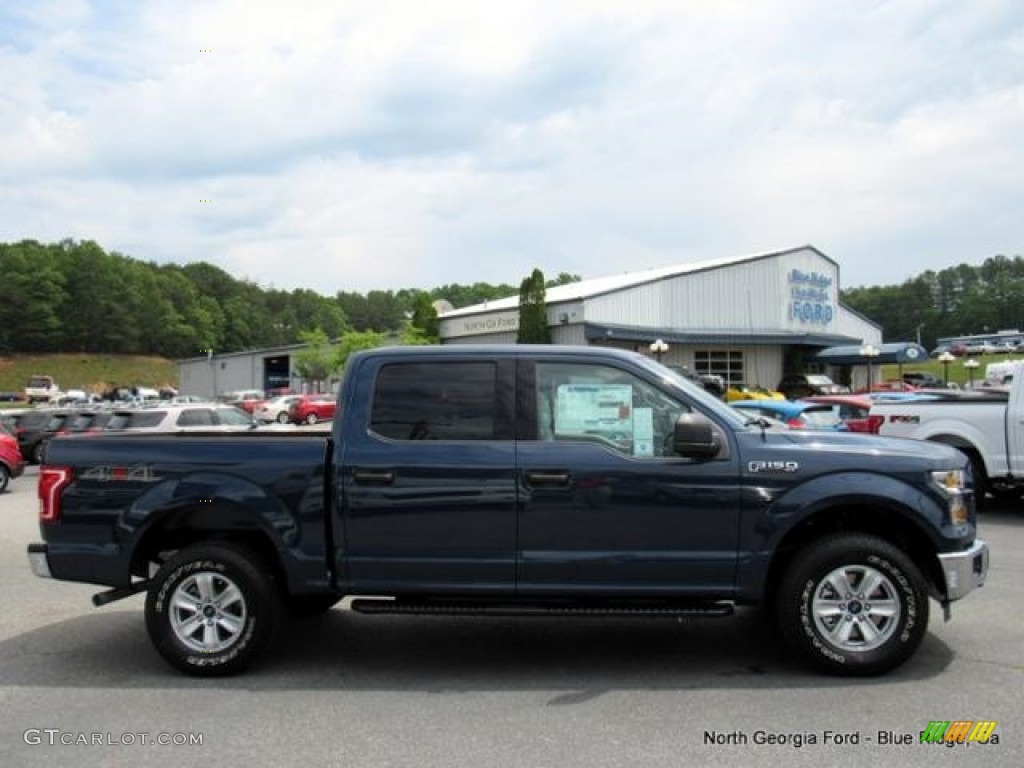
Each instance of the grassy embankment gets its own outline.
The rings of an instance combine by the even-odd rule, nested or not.
[[[974,370],[973,377],[974,383],[984,379],[987,365],[993,363],[1024,360],[1024,354],[1012,354],[1008,355],[982,355],[972,358],[980,364]],[[941,380],[945,379],[944,365],[933,358],[923,362],[903,365],[903,374],[913,371],[918,371],[930,373]],[[964,363],[968,358],[960,357],[948,365],[948,380],[963,386],[967,384],[971,377]],[[891,364],[882,365],[882,380],[896,379],[900,376],[898,365]]]
[[[109,355],[67,354],[49,355],[22,355],[10,357],[0,357],[0,392],[22,392],[30,376],[34,374],[51,375],[62,389],[81,389],[98,394],[111,385],[159,387],[169,385],[177,388],[178,378],[177,364],[173,361],[158,357]]]

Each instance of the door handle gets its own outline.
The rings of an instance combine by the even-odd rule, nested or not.
[[[395,475],[394,471],[384,470],[371,470],[353,469],[353,477],[356,483],[371,485],[389,485],[394,483]]]
[[[529,483],[534,486],[565,486],[569,485],[571,478],[571,474],[566,471],[527,471],[526,478]]]

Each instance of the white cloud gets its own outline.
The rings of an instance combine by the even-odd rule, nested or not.
[[[0,93],[0,144],[9,149],[0,168],[0,239],[86,237],[141,259],[215,262],[240,277],[280,287],[310,287],[323,292],[490,281],[515,283],[533,267],[591,275],[811,243],[841,262],[846,285],[895,282],[927,269],[1021,251],[1022,131],[1024,127],[1024,13],[1010,0],[942,4],[897,0],[839,5],[797,0],[767,4],[647,2],[303,2],[300,9],[274,2],[22,3],[0,9]]]

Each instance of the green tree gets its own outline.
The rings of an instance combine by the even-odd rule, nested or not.
[[[544,276],[540,269],[534,269],[530,276],[523,279],[520,289],[519,308],[519,325],[517,339],[517,343],[524,344],[534,343],[541,344],[551,344],[551,335],[547,320],[546,295]]]
[[[332,373],[338,369],[335,352],[331,346],[326,334],[320,327],[307,331],[300,331],[298,335],[301,342],[308,346],[294,354],[294,367],[299,376],[308,381],[313,382],[316,391],[321,391],[321,384],[331,378]]]
[[[439,322],[438,315],[429,294],[425,292],[417,292],[412,301],[412,315],[409,323],[419,334],[422,338],[426,339],[425,343],[436,343],[439,339]]]
[[[0,352],[56,352],[62,350],[63,332],[59,309],[64,300],[64,278],[55,260],[46,257],[43,247],[34,242],[28,241],[11,245],[0,244],[0,271],[4,284],[4,297],[0,305]]]
[[[385,334],[373,331],[352,331],[342,334],[334,348],[334,370],[343,370],[349,358],[358,351],[376,348],[382,346],[388,341]]]

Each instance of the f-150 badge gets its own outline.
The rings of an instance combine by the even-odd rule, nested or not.
[[[796,473],[799,469],[799,463],[794,461],[752,461],[748,463],[748,471],[751,473]]]

